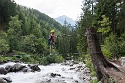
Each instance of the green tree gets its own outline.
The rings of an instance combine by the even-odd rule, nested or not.
[[[105,15],[102,15],[102,19],[103,17],[102,21],[98,21],[99,25],[100,23],[100,29],[99,27],[98,32],[101,32],[104,37],[107,36],[108,36],[108,34],[111,30],[111,26],[110,28],[111,22],[109,21],[109,17],[108,19]]]
[[[0,0],[0,30],[2,28],[4,30],[8,29],[7,28],[8,23],[10,19],[10,16],[14,16],[16,13],[15,6],[16,8],[16,2],[15,4],[14,0]]]
[[[22,29],[21,30],[22,22],[21,24],[22,21],[18,19],[18,15],[17,15],[13,17],[11,15],[11,21],[9,21],[9,26],[10,26],[7,32],[8,36],[9,43],[10,47],[10,51],[17,50],[21,49],[20,48],[20,44],[19,44],[21,39]]]
[[[0,54],[6,55],[5,54],[9,51],[9,47],[10,48],[8,43],[7,40],[7,34],[3,31],[1,29],[0,34]]]
[[[86,28],[88,28],[92,26],[93,26],[94,22],[94,16],[92,12],[93,12],[91,8],[92,4],[92,0],[85,0],[83,4],[83,9],[82,7],[83,13],[83,15],[82,13],[79,21],[77,24],[78,24],[77,31],[77,33],[81,34],[80,35],[78,38],[78,43],[77,48],[79,52],[87,52],[87,44],[85,34],[84,36]]]
[[[122,8],[119,6],[119,3],[121,3],[121,0],[112,0],[114,1],[110,0],[97,0],[97,2],[95,3],[97,3],[94,10],[95,10],[96,20],[98,21],[103,19],[102,16],[103,15],[104,15],[109,18],[109,20],[111,23],[110,28],[111,26],[111,32],[113,32],[113,34],[120,35],[120,32],[118,32],[122,29],[116,25],[119,25],[120,22],[119,17],[122,17],[118,15],[120,13],[119,10],[120,9]],[[99,27],[98,23],[97,26],[98,27]]]

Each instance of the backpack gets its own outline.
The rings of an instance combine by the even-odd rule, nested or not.
[[[49,35],[48,40],[48,45],[50,45],[51,41],[51,37]]]
[[[51,39],[48,38],[48,45],[50,45]]]

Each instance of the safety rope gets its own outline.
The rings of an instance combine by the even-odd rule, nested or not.
[[[82,53],[76,52],[72,53],[73,49],[72,50],[72,45],[74,45],[71,41],[72,41],[72,37],[75,36],[82,36],[93,35],[91,34],[95,35],[95,33],[91,33],[85,32],[85,34],[63,34],[57,35],[56,45],[56,49],[59,49],[60,44],[62,44],[62,52],[61,53],[57,53],[57,54],[62,55],[77,55],[86,54],[86,52],[80,52]],[[59,37],[61,37],[63,41],[65,38],[65,41],[61,43],[60,42]],[[70,41],[68,43],[70,43],[66,45],[69,45],[69,47],[64,44],[67,43],[68,40]],[[68,37],[67,39],[64,37]],[[69,38],[70,36],[71,38],[70,40]],[[69,52],[68,50],[69,48]]]
[[[68,37],[75,36],[85,36],[85,34],[72,34],[74,35],[66,34],[60,34],[62,35],[58,35],[57,37],[64,36],[70,36]]]

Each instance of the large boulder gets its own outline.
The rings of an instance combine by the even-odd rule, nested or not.
[[[37,71],[40,72],[42,70],[37,66],[39,65],[34,64],[30,64],[26,66],[25,66],[21,64],[17,63],[18,64],[11,65],[7,65],[4,70],[4,68],[1,68],[1,74],[4,74],[3,70],[4,71],[6,71],[5,74],[11,72],[16,72],[20,71],[25,72],[33,72]]]
[[[7,65],[5,68],[8,74],[8,72],[16,72],[20,71],[27,66],[22,65],[18,63],[17,64],[11,65]]]
[[[7,72],[7,73],[11,72],[12,66],[11,65],[7,65],[5,68]]]
[[[0,74],[7,74],[7,72],[5,68],[4,67],[0,67]]]
[[[11,72],[16,72],[20,71],[24,68],[27,67],[23,65],[16,63],[18,64],[14,64],[11,69]]]
[[[39,65],[34,64],[26,65],[28,66],[24,65],[20,64],[21,63],[17,63],[13,65],[9,65],[5,66],[5,69],[4,67],[0,67],[0,74],[6,74],[10,72],[20,72],[18,71],[27,72],[33,72],[37,71],[40,72],[42,70],[37,66]]]

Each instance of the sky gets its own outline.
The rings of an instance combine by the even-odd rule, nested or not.
[[[52,18],[56,18],[60,16],[65,15],[73,19],[73,20],[77,20],[80,15],[82,11],[82,1],[84,0],[15,0],[16,3],[21,5],[29,7],[35,9],[39,10],[41,12],[46,14]]]

